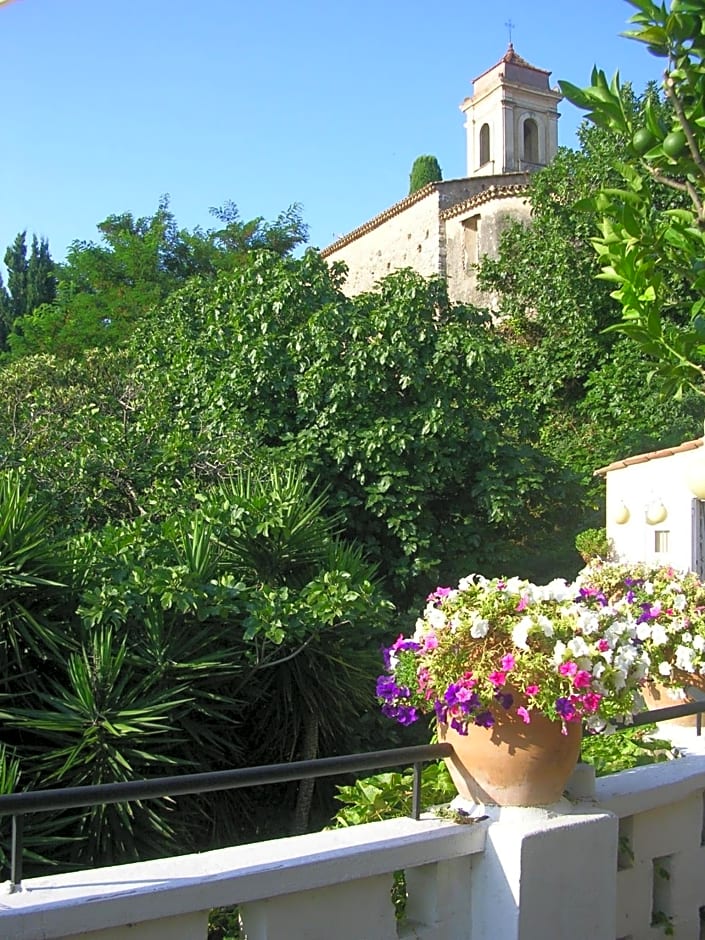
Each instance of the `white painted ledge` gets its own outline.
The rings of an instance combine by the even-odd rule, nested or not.
[[[445,819],[399,819],[166,859],[26,880],[20,893],[0,895],[0,937],[9,940],[50,940],[125,925],[127,908],[129,922],[134,924],[175,917],[217,907],[301,892],[482,852],[486,841],[487,824],[459,825]]]
[[[630,816],[674,803],[705,789],[705,736],[697,737],[694,729],[673,727],[673,731],[660,728],[657,737],[668,737],[681,751],[683,756],[663,763],[643,766],[599,778],[596,782],[596,801],[600,808],[620,816]]]

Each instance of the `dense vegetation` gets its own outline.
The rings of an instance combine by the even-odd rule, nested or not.
[[[649,354],[615,331],[621,315],[590,241],[606,204],[588,199],[601,186],[612,192],[626,167],[640,165],[633,146],[633,123],[656,113],[666,122],[673,108],[650,89],[642,100],[625,92],[623,106],[632,124],[584,129],[579,152],[565,151],[532,182],[533,222],[504,231],[497,260],[483,262],[479,280],[498,300],[498,315],[449,302],[445,283],[402,270],[353,300],[343,294],[344,269],[329,269],[314,250],[301,253],[307,230],[295,205],[273,222],[241,220],[233,203],[216,211],[217,229],[179,230],[165,199],[150,218],[114,215],[99,225],[100,242],[73,243],[64,264],[54,264],[47,244],[20,234],[6,255],[7,287],[0,286],[0,654],[2,662],[0,790],[74,785],[350,752],[396,741],[377,719],[372,697],[379,645],[406,627],[428,590],[473,571],[542,578],[573,575],[581,563],[573,548],[576,531],[602,522],[602,494],[591,478],[594,467],[628,453],[692,437],[699,430],[693,394],[665,400],[648,384]],[[27,846],[62,865],[104,862],[302,829],[320,812],[309,786],[256,796],[235,794],[96,809],[83,818],[33,819]],[[698,285],[672,275],[660,322],[680,331]],[[688,191],[653,193],[655,210],[679,222]]]

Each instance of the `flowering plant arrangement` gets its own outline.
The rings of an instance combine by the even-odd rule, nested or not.
[[[650,658],[638,634],[637,608],[611,605],[601,585],[586,578],[584,583],[571,585],[560,579],[542,587],[518,578],[501,579],[472,575],[461,580],[457,588],[440,587],[432,593],[411,637],[400,636],[384,653],[387,672],[377,680],[377,693],[384,714],[404,724],[411,724],[423,714],[431,714],[463,735],[471,724],[491,727],[502,713],[511,712],[528,725],[537,713],[561,723],[565,734],[569,723],[581,722],[594,731],[604,730],[614,718],[627,718],[643,705],[637,693],[648,674]]]
[[[576,583],[580,590],[594,598],[597,603],[613,611],[617,617],[632,624],[636,640],[647,655],[649,662],[649,677],[666,686],[677,687],[692,683],[695,677],[705,677],[705,586],[693,572],[683,572],[668,566],[595,562],[581,571]]]

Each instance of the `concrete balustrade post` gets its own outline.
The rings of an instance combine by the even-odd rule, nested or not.
[[[546,936],[585,940],[615,940],[618,821],[617,816],[600,811],[573,812],[574,807],[567,803],[568,812],[508,807],[500,810],[488,831],[485,852],[473,858],[471,885],[472,939],[494,937],[503,940],[545,940]]]

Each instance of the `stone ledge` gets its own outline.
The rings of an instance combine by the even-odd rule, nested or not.
[[[462,826],[446,820],[401,818],[382,822],[184,856],[27,880],[19,893],[3,895],[0,904],[0,936],[17,940],[53,940],[74,934],[181,915],[195,911],[304,891],[484,851],[487,825]]]

